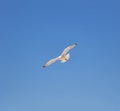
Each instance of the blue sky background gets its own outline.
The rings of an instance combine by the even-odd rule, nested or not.
[[[63,0],[59,1],[53,0],[43,0],[45,1],[37,0],[2,0],[0,3],[0,111],[120,111],[120,11],[119,0],[91,0]],[[55,57],[59,55],[65,47],[75,42],[80,43],[74,49],[70,51],[71,57],[69,61],[63,64],[57,62],[45,69],[41,71],[40,67],[50,59]]]

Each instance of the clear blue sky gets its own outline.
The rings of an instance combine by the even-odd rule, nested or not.
[[[0,111],[120,111],[120,4],[119,0],[91,0],[61,0],[60,1],[54,0],[43,0],[45,1],[37,0],[2,0],[0,3]],[[74,49],[70,51],[71,57],[69,61],[63,64],[57,62],[45,69],[41,71],[40,67],[50,59],[59,55],[64,48],[75,42],[80,43]]]

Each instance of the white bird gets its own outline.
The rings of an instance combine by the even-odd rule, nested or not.
[[[69,57],[70,59],[70,54],[67,52],[76,46],[78,44],[76,43],[73,44],[64,49],[60,56],[57,57],[50,60],[44,65],[40,68],[44,68],[59,60],[62,62],[60,63],[63,63],[67,61],[68,61]]]

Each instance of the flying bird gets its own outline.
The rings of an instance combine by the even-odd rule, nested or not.
[[[44,68],[59,60],[62,62],[60,63],[63,63],[69,60],[70,56],[70,54],[68,52],[78,44],[76,43],[73,44],[64,49],[60,56],[57,57],[50,60],[44,65],[40,68]]]

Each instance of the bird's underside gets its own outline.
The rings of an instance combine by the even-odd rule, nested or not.
[[[60,60],[62,64],[63,63],[67,61],[68,61],[69,57],[70,59],[70,54],[67,52],[76,46],[78,44],[76,43],[73,44],[64,49],[60,56],[57,57],[50,60],[44,65],[41,67],[44,68],[59,60],[59,62]]]

